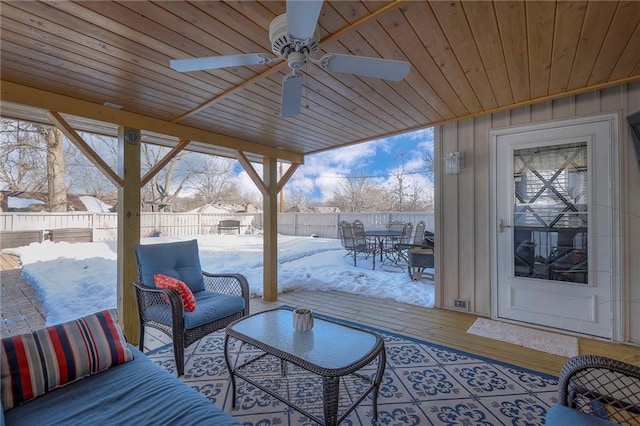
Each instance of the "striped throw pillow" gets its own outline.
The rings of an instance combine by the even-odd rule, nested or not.
[[[128,347],[122,331],[117,321],[117,314],[115,310],[106,310],[79,319],[48,327],[29,333],[3,338],[0,350],[0,377],[3,409],[7,410],[23,402],[37,397],[58,387],[133,359],[133,355]]]

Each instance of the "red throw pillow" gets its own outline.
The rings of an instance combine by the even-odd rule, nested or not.
[[[161,288],[167,288],[177,290],[181,297],[182,297],[184,310],[188,312],[193,312],[196,307],[196,301],[194,296],[192,292],[188,286],[183,282],[175,278],[161,274],[154,274],[154,280],[156,287]]]

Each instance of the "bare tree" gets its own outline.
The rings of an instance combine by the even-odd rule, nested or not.
[[[407,183],[405,175],[406,173],[404,164],[395,172],[390,173],[395,179],[388,191],[391,202],[391,210],[396,211],[403,211],[407,210],[405,205],[406,203],[406,197],[405,193],[410,189],[410,184]]]
[[[295,206],[304,206],[308,205],[306,197],[302,191],[289,191],[283,189],[285,195],[284,199],[285,201],[285,210],[291,208]]]
[[[406,197],[405,211],[429,211],[433,210],[433,196],[432,191],[429,191],[424,188],[420,187],[414,178],[409,186],[409,190]]]
[[[434,155],[433,151],[425,151],[423,156],[424,166],[424,171],[427,178],[429,182],[434,183],[434,171],[435,173],[434,164]]]
[[[80,194],[88,194],[98,198],[102,198],[108,195],[114,196],[117,192],[117,188],[113,184],[85,155],[72,144],[68,144],[65,150],[67,185],[70,191]],[[111,137],[82,133],[81,136],[112,169],[116,170],[118,161],[118,154],[117,139]]]
[[[233,193],[237,192],[237,186],[233,180],[233,163],[231,160],[209,155],[202,155],[201,169],[194,171],[191,185],[195,191],[196,197],[202,204],[213,204],[230,198]]]
[[[63,144],[64,138],[62,132],[53,127],[34,124],[11,120],[2,120],[2,130],[0,156],[4,159],[0,165],[0,181],[5,189],[14,191],[37,192],[48,192],[48,205],[49,211],[61,212],[67,210],[66,187],[64,177],[65,169]]]
[[[189,180],[195,172],[193,167],[188,157],[188,152],[182,151],[172,158],[168,165],[158,172],[142,190],[142,198],[143,202],[151,204],[153,210],[157,210],[162,211],[171,206]],[[147,144],[141,144],[141,159],[143,172],[152,168],[163,156],[168,149]]]
[[[64,150],[63,144],[64,136],[59,129],[51,127],[39,126],[40,133],[46,138],[47,144],[47,170],[48,196],[49,212],[67,212],[67,188],[65,182],[65,173]]]
[[[41,165],[46,164],[46,144],[42,139],[38,128],[33,124],[11,120],[1,120],[0,156],[2,160],[0,164],[0,183],[6,190],[13,191],[42,192],[46,190],[47,178],[46,174],[47,170]]]
[[[371,179],[367,177],[357,177],[355,178],[347,178],[334,192],[332,202],[335,206],[346,212],[357,212],[380,211],[381,199],[384,199],[384,191],[377,188]]]

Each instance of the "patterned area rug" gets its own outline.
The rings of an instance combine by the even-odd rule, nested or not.
[[[525,327],[499,321],[495,321],[483,318],[478,318],[467,331],[467,333],[502,341],[545,352],[570,358],[579,355],[579,342],[576,337],[563,335]]]
[[[557,378],[429,343],[391,332],[360,326],[380,333],[385,341],[387,360],[385,375],[379,394],[378,411],[380,425],[543,425],[547,409],[557,401]],[[245,425],[282,426],[315,425],[315,422],[240,379],[237,380],[236,410],[231,409],[229,376],[223,354],[225,332],[216,332],[186,348],[185,374],[181,379]],[[316,378],[297,378],[289,394],[289,398],[301,398],[321,405],[321,392],[309,391],[319,384]],[[343,421],[341,425],[373,425],[371,396],[369,396]],[[168,345],[149,353],[149,357],[169,372],[176,374],[172,348]],[[232,341],[232,361],[237,362],[259,353],[255,348]],[[278,370],[280,366],[278,360],[271,360],[270,370]],[[341,397],[348,399],[352,396],[348,388]],[[332,318],[316,314],[321,318]]]

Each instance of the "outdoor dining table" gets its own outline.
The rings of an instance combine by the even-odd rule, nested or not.
[[[364,232],[365,237],[370,238],[374,238],[376,241],[376,251],[380,251],[380,262],[382,262],[383,251],[384,243],[387,238],[397,238],[402,236],[402,231],[384,230],[370,230]],[[374,257],[376,254],[374,252]]]

